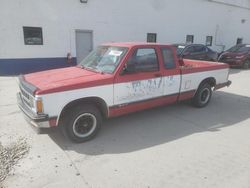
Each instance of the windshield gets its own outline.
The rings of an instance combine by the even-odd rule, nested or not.
[[[124,47],[104,46],[98,46],[96,50],[92,51],[86,58],[81,61],[79,65],[83,68],[98,72],[109,73],[113,73],[116,69],[124,55],[126,54],[127,50],[128,49]]]
[[[250,51],[250,45],[237,45],[233,47],[228,50],[230,52],[245,52]]]

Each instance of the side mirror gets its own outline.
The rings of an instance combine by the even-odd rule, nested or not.
[[[126,63],[123,69],[122,74],[130,74],[136,72],[136,68],[135,63],[134,63],[130,61]]]

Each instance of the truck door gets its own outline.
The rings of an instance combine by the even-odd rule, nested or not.
[[[118,74],[115,79],[114,84],[114,105],[119,108],[120,107],[129,106],[136,103],[146,103],[152,99],[158,98],[164,94],[163,80],[159,64],[159,59],[157,53],[157,49],[154,47],[150,47],[137,47],[133,49],[131,54],[128,60],[125,64],[125,69],[122,74]]]
[[[181,81],[181,77],[179,67],[178,61],[175,55],[174,54],[173,49],[170,47],[160,47],[161,51],[164,68],[163,74],[164,88],[164,93],[165,99],[169,101],[169,103],[176,102],[178,98],[179,94]]]

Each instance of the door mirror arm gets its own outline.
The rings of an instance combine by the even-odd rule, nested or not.
[[[181,56],[178,60],[179,66],[184,66],[184,62],[182,57]]]
[[[124,67],[123,67],[121,72],[120,75],[123,75],[127,73],[127,64],[125,64]]]
[[[131,74],[136,72],[136,68],[134,63],[132,62],[127,62],[124,66],[122,70],[121,75],[127,74]]]

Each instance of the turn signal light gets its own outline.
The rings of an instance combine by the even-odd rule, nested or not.
[[[36,102],[36,107],[37,113],[43,113],[43,104],[41,99],[38,99]]]

